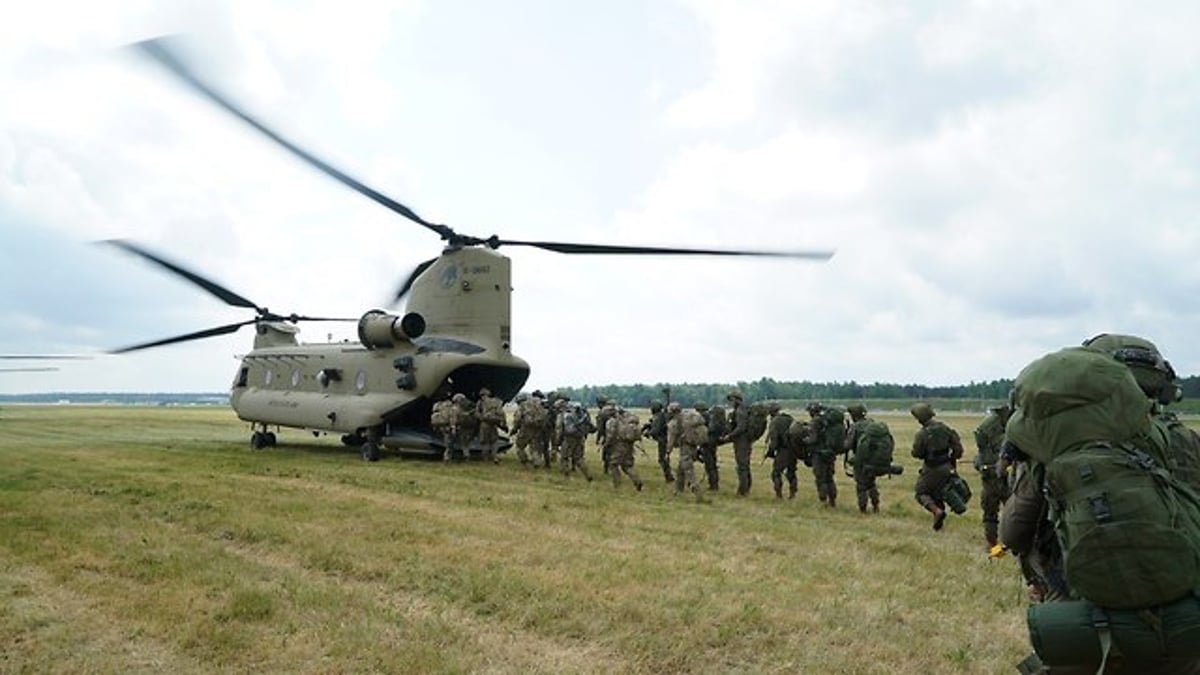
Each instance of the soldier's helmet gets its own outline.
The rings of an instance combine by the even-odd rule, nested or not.
[[[777,402],[771,402],[768,407],[768,413],[773,415],[779,413],[781,409],[781,405]]]
[[[680,404],[675,401],[673,401],[668,404],[667,409],[667,413],[670,415],[675,415],[681,412],[682,408]]]
[[[911,415],[923,424],[927,422],[935,416],[935,412],[930,404],[923,402],[912,405],[910,411]]]
[[[518,404],[528,400],[529,397],[527,393],[522,392],[518,393],[514,400]]]
[[[456,403],[461,403],[466,401],[467,397],[462,393],[455,393],[451,400]]]
[[[855,403],[847,406],[847,411],[853,419],[861,419],[866,416],[866,409],[864,405],[859,403]]]
[[[1107,353],[1130,369],[1143,392],[1150,398],[1165,405],[1182,399],[1182,390],[1175,383],[1177,376],[1171,365],[1161,354],[1153,342],[1136,336],[1104,333],[1083,341],[1083,346]]]
[[[649,406],[650,411],[656,413],[662,410],[663,406],[662,402],[657,400],[652,400]]]
[[[708,411],[709,407],[707,403],[703,401],[697,401],[694,405],[694,410],[701,412]]]
[[[805,410],[812,416],[819,414],[823,409],[823,405],[819,402],[811,402],[805,406]]]
[[[481,398],[485,396],[490,396],[491,392],[489,388],[485,387],[481,387],[479,390],[479,395]]]
[[[596,395],[596,403],[598,407],[602,408],[606,406],[609,400],[606,396],[602,395]]]
[[[564,398],[560,398],[555,400],[554,405],[555,410],[565,410],[568,406],[569,400]]]
[[[532,397],[539,398],[545,398],[545,396],[541,390],[540,389],[538,390],[534,390],[531,395]]]
[[[740,402],[743,401],[743,396],[741,392],[737,390],[732,390],[727,393],[726,398],[727,401],[733,401],[735,400]]]

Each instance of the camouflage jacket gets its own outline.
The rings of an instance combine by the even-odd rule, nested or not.
[[[776,452],[789,446],[789,430],[794,421],[791,414],[780,412],[772,417],[767,432],[767,444],[769,452]]]

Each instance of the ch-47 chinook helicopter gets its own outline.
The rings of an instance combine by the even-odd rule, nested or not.
[[[277,438],[270,428],[287,427],[342,434],[343,443],[359,447],[364,460],[378,460],[381,447],[420,454],[441,455],[442,443],[430,430],[429,419],[434,400],[459,392],[474,397],[484,386],[506,402],[516,395],[529,377],[529,363],[511,352],[511,260],[497,251],[502,246],[527,246],[567,254],[758,256],[827,260],[833,253],[703,249],[511,240],[493,236],[482,238],[461,234],[446,225],[429,222],[404,205],[362,183],[287,140],[201,80],[161,39],[139,43],[136,47],[205,98],[247,124],[301,160],[362,195],[438,235],[446,244],[438,256],[420,263],[398,289],[393,302],[408,298],[403,315],[372,309],[357,319],[359,342],[299,343],[296,324],[301,321],[347,321],[352,319],[277,314],[197,274],[127,241],[108,242],[158,265],[200,287],[230,305],[254,310],[257,315],[244,321],[114,350],[122,353],[231,333],[246,325],[255,326],[254,348],[243,357],[232,384],[230,402],[239,418],[252,424],[251,445],[257,449],[275,444]]]

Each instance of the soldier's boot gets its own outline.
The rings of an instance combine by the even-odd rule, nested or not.
[[[989,551],[999,543],[998,538],[998,523],[987,521],[984,524],[984,528],[985,540]]]
[[[827,506],[832,509],[832,508],[836,508],[836,494],[830,494],[828,499]]]
[[[943,527],[946,516],[946,511],[941,507],[935,503],[925,503],[925,507],[933,516],[932,529],[939,532]]]
[[[873,513],[879,513],[879,499],[876,497],[871,500],[871,508]]]
[[[774,492],[776,500],[782,500],[782,487],[779,483],[774,486]]]
[[[867,511],[867,506],[868,500],[865,494],[859,494],[857,501],[858,508],[860,512],[865,514]]]
[[[795,498],[797,494],[798,490],[798,486],[795,484],[790,484],[789,486],[788,499],[791,500]]]

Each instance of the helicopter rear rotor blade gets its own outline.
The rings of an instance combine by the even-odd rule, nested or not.
[[[233,333],[244,326],[254,324],[258,318],[207,329],[186,334],[130,346],[110,351],[109,354],[121,354],[155,347],[184,342]]]
[[[437,258],[432,258],[419,264],[408,277],[405,282],[401,285],[392,301],[394,303],[398,303],[407,293],[411,288],[417,277],[418,277],[434,263],[437,261]]]
[[[135,47],[150,58],[168,70],[192,89],[223,109],[241,120],[293,155],[353,190],[392,211],[438,234],[442,239],[451,240],[457,234],[446,225],[432,223],[424,219],[407,206],[370,187],[290,141],[251,115],[227,97],[218,92],[198,77],[168,45],[165,39],[157,38],[135,43]]]
[[[529,246],[566,254],[609,254],[632,255],[696,255],[719,256],[744,256],[790,258],[818,260],[829,260],[833,255],[833,251],[779,251],[720,249],[710,249],[630,245],[617,245],[559,242],[522,241],[494,239],[494,245]]]
[[[202,288],[231,306],[253,309],[260,312],[266,312],[252,301],[209,280],[162,258],[126,240],[115,239],[101,241],[100,243],[112,245],[150,261],[185,279]]]

